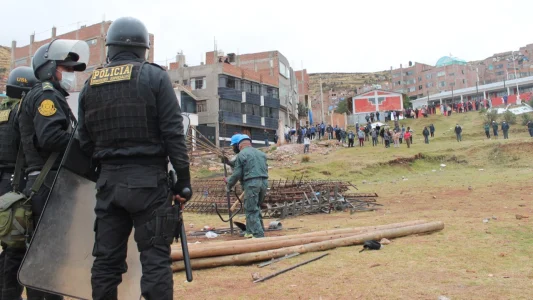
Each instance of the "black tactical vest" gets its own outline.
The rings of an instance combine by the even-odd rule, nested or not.
[[[35,133],[35,129],[33,121],[34,118],[33,111],[29,111],[29,107],[35,106],[35,102],[43,93],[42,83],[37,83],[23,99],[20,105],[22,106],[19,113],[19,121],[20,137],[21,139],[27,166],[26,171],[27,173],[38,170],[41,170],[51,153],[37,148],[38,142]],[[66,103],[65,96],[55,89],[52,90],[57,96],[58,99],[64,99],[66,107],[70,117],[70,118],[74,118],[70,112],[70,109]]]
[[[18,108],[17,104],[8,107],[0,108],[0,169],[10,169],[14,168],[16,162],[17,154],[18,149],[20,141],[20,137],[18,133],[14,128],[14,124]]]
[[[84,99],[85,121],[86,127],[95,144],[95,152],[103,149],[133,147],[154,144],[158,145],[162,144],[158,123],[158,118],[156,106],[156,100],[149,85],[140,81],[140,74],[145,63],[137,61],[119,61],[110,63],[103,68],[94,70],[86,86]]]

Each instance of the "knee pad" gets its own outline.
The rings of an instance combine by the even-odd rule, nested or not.
[[[181,221],[181,215],[178,206],[174,206],[170,207],[164,207],[156,209],[152,214],[150,220],[143,224],[135,227],[134,237],[139,251],[144,251],[155,245],[169,245],[173,243],[174,238],[178,238]]]

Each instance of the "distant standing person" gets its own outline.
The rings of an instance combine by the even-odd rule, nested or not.
[[[404,137],[405,140],[408,148],[410,148],[411,142],[411,132],[409,131],[409,127],[408,126],[408,130],[405,132]]]
[[[380,121],[380,113],[378,110],[376,113],[376,117],[378,122]]]
[[[490,139],[490,127],[489,123],[485,123],[484,128],[485,133],[487,138]]]
[[[364,145],[364,141],[365,135],[363,130],[359,129],[358,133],[359,143],[360,147],[363,147]]]
[[[429,128],[430,130],[430,135],[433,139],[435,131],[435,126],[432,124],[431,123]]]
[[[508,123],[505,121],[503,121],[501,127],[503,132],[504,138],[504,139],[508,139],[509,138],[508,136],[508,132],[510,127]]]
[[[354,143],[355,133],[354,135],[353,131],[349,131],[348,136],[348,147],[354,147]]]
[[[264,136],[265,146],[268,147],[269,145],[269,135],[267,130],[264,130]]]
[[[309,153],[310,143],[310,138],[307,136],[305,136],[304,139],[304,153]]]
[[[496,139],[498,138],[498,124],[494,121],[492,121],[493,134]]]
[[[372,142],[372,146],[377,146],[378,142],[378,134],[376,129],[372,129],[371,132]]]
[[[462,129],[457,123],[455,129],[455,130],[457,141],[460,142],[462,141]]]
[[[427,127],[424,127],[423,132],[422,132],[424,137],[425,143],[428,144],[429,144],[429,137],[430,133]]]
[[[533,137],[533,121],[528,121],[527,126],[528,126],[528,130],[531,137]]]

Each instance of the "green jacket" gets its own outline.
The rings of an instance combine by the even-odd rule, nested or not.
[[[233,169],[233,173],[228,180],[228,187],[231,188],[240,180],[242,185],[246,181],[251,179],[260,178],[268,179],[268,171],[267,160],[266,155],[262,152],[250,146],[245,148],[239,152],[235,161],[235,164]]]
[[[484,127],[485,132],[486,131],[490,131],[490,127],[487,123]]]

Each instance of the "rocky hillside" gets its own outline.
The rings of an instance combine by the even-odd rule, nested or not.
[[[331,90],[329,89],[340,90],[346,90],[355,91],[356,88],[366,85],[380,84],[385,87],[385,83],[390,82],[390,71],[380,71],[382,72],[368,73],[314,73],[310,74],[310,95],[318,95],[320,91],[319,78],[322,78],[324,92]]]
[[[11,55],[10,48],[2,46],[0,46],[0,93],[3,93],[5,90],[5,85],[9,74],[11,59]]]

